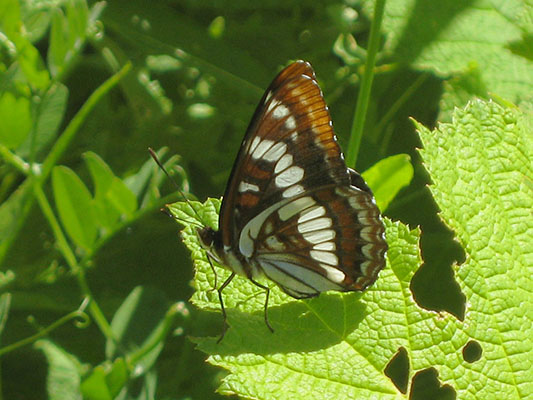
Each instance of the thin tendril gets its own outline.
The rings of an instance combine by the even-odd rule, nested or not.
[[[48,326],[44,328],[37,333],[29,337],[9,345],[0,349],[0,357],[5,354],[32,343],[43,337],[47,336],[49,333],[70,321],[74,320],[75,327],[82,328],[89,326],[91,320],[88,314],[84,312],[84,310],[88,303],[87,298],[81,304],[80,308],[67,314]]]

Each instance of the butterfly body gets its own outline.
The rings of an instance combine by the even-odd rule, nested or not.
[[[384,227],[372,193],[360,175],[347,167],[333,131],[330,115],[310,64],[299,60],[285,68],[274,80],[265,93],[252,119],[234,164],[221,206],[218,231],[208,228],[198,229],[198,236],[209,257],[230,270],[232,274],[219,290],[219,295],[235,274],[246,277],[262,287],[255,279],[264,276],[273,281],[286,293],[296,298],[311,297],[328,290],[345,291],[364,290],[376,280],[379,271],[384,267],[387,245],[384,236]]]

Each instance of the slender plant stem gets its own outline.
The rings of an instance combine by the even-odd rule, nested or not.
[[[33,186],[35,197],[40,207],[43,214],[51,228],[55,238],[58,247],[70,268],[76,274],[78,273],[79,267],[76,257],[68,242],[54,213],[40,185],[34,184]]]
[[[105,316],[98,305],[95,301],[86,280],[84,268],[79,265],[73,250],[72,250],[50,205],[40,185],[34,184],[34,190],[35,196],[45,217],[53,231],[56,242],[61,252],[78,281],[83,296],[89,298],[89,310],[97,325],[106,337],[112,340],[116,341],[111,328]]]
[[[96,301],[95,301],[91,291],[87,283],[84,269],[80,268],[76,276],[82,292],[89,300],[88,309],[96,324],[107,339],[109,339],[114,342],[115,345],[118,345],[118,341],[114,334],[112,329],[103,312]]]
[[[88,321],[88,316],[84,312],[79,310],[76,310],[62,317],[58,320],[46,327],[41,330],[37,333],[31,336],[9,345],[0,349],[0,357],[7,353],[34,342],[40,338],[45,336],[57,328],[63,325],[69,321],[76,318],[82,318]]]
[[[358,96],[354,119],[352,125],[346,160],[348,167],[355,167],[355,165],[363,133],[368,106],[370,98],[372,84],[374,73],[374,68],[376,56],[379,49],[380,41],[380,29],[384,11],[386,0],[376,0],[375,4],[373,20],[370,31],[370,35],[364,74],[362,80]]]
[[[0,144],[0,155],[5,162],[11,165],[25,175],[27,175],[29,170],[29,164],[27,163],[21,158],[17,155],[11,152],[7,146]]]

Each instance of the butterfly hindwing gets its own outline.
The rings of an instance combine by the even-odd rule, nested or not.
[[[371,194],[354,186],[343,187],[332,185],[328,185],[293,198],[274,209],[262,220],[252,219],[241,233],[241,242],[250,237],[249,245],[253,247],[254,258],[267,276],[293,297],[309,297],[328,290],[346,291],[351,290],[363,290],[377,278],[377,274],[382,267],[386,245],[383,238],[384,230],[380,220],[379,211],[373,202]]]

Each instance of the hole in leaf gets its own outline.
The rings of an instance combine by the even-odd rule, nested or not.
[[[462,351],[463,353],[463,357],[466,362],[471,363],[478,361],[481,357],[483,351],[481,345],[476,341],[471,340],[464,346]]]
[[[411,392],[409,398],[412,400],[425,400],[429,399],[436,400],[456,400],[456,391],[449,385],[442,385],[438,379],[438,372],[433,368],[428,368],[430,369],[423,370],[416,373],[412,381]]]
[[[409,373],[409,361],[407,352],[404,347],[400,347],[398,351],[389,362],[386,367],[384,371],[385,375],[388,376],[401,393],[406,393],[407,389]]]
[[[465,308],[465,296],[461,291],[455,278],[452,266],[456,261],[460,265],[465,259],[464,251],[454,239],[453,232],[443,226],[439,232],[423,232],[421,239],[421,250],[424,263],[413,276],[410,287],[416,302],[422,307],[439,312],[446,311],[452,314],[460,320],[464,320]]]

